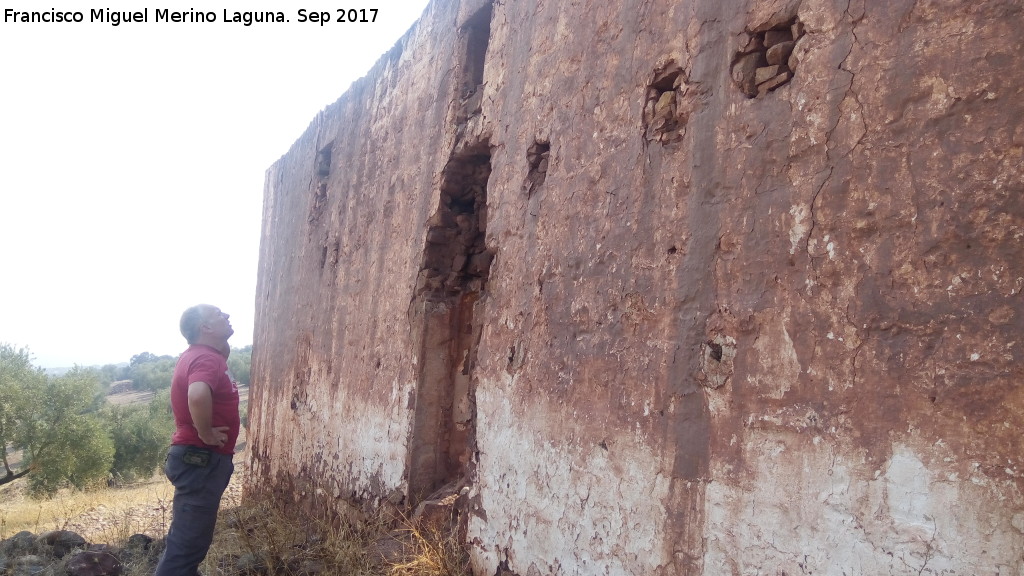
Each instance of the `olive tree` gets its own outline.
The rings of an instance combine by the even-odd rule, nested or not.
[[[113,441],[97,412],[97,392],[99,381],[95,372],[77,367],[59,377],[51,377],[32,366],[28,351],[3,344],[0,348],[0,439],[3,443],[3,462],[5,474],[0,480],[0,485],[27,476],[30,490],[38,494],[52,493],[66,485],[82,487],[106,477],[111,467],[114,455]],[[8,448],[21,453],[20,463],[13,467]]]
[[[142,405],[112,406],[103,411],[115,448],[115,452],[111,472],[120,479],[130,481],[140,478],[147,478],[163,463],[170,438],[174,430],[174,422],[170,407],[170,394],[168,389],[157,393],[152,402]]]
[[[29,390],[38,386],[45,380],[46,376],[43,371],[32,366],[30,353],[26,348],[17,349],[7,344],[0,344],[0,455],[4,469],[0,480],[0,484],[5,484],[27,475],[29,471],[28,467],[20,467],[16,470],[12,468],[12,456],[9,452],[18,442],[17,432],[22,417],[31,410]]]

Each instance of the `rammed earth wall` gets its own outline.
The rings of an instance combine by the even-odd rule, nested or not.
[[[461,505],[471,514],[467,534],[476,573],[657,575],[784,574],[1024,574],[1024,177],[1024,16],[1020,2],[705,0],[618,2],[435,0],[402,40],[314,122],[267,174],[251,396],[252,469],[265,484],[301,502],[340,511],[347,502],[416,504],[442,485],[467,486]]]

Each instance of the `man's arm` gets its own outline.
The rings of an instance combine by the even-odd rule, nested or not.
[[[188,390],[188,406],[193,424],[200,438],[205,444],[215,446],[223,446],[227,439],[227,426],[212,428],[213,400],[209,385],[202,381],[190,383]]]

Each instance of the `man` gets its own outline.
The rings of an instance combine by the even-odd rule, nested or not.
[[[166,548],[157,566],[155,576],[195,576],[210,547],[221,498],[233,471],[232,457],[240,426],[238,388],[228,373],[226,361],[230,351],[227,340],[233,333],[228,314],[221,312],[217,307],[201,304],[187,309],[181,317],[180,330],[190,347],[181,354],[174,370],[171,389],[171,403],[176,425],[165,466],[165,473],[175,488],[172,520],[166,540]]]

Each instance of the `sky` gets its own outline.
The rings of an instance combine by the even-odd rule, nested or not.
[[[196,0],[191,4],[144,0],[109,4],[64,0],[0,0],[6,21],[0,22],[0,221],[0,343],[28,349],[36,367],[51,368],[122,363],[142,352],[177,356],[187,345],[177,329],[182,310],[197,303],[213,304],[230,314],[235,333],[230,342],[235,348],[251,344],[265,171],[291,147],[318,113],[341,96],[355,80],[365,75],[422,14],[428,0],[380,0],[360,4],[378,10],[375,22],[336,22],[339,6],[273,1]],[[47,12],[82,11],[83,23],[16,23],[6,10]],[[213,12],[217,22],[155,22],[158,9]],[[235,11],[282,11],[289,23],[225,23]],[[91,10],[148,11],[148,22],[90,22]],[[299,8],[330,12],[331,23],[300,22]]]

